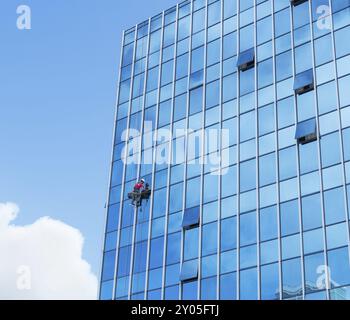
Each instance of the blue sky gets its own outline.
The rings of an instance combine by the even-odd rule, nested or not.
[[[21,226],[32,223],[42,216],[49,216],[62,221],[80,230],[85,238],[84,256],[91,264],[95,275],[99,270],[105,214],[104,208],[107,192],[118,69],[122,31],[174,5],[179,1],[167,0],[104,0],[100,1],[94,0],[1,0],[0,5],[0,195],[0,202],[15,202],[21,207],[21,213],[15,223]],[[19,5],[29,5],[32,11],[32,30],[18,30],[16,26],[17,15],[16,10]]]

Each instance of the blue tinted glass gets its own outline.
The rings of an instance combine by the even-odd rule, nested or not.
[[[145,240],[144,242],[138,243],[135,246],[134,251],[135,249],[134,258],[134,267],[133,272],[135,273],[142,272],[146,270],[147,248],[147,243]]]
[[[163,254],[164,248],[163,250],[164,244],[164,237],[162,237],[155,239],[151,240],[151,244],[150,261],[150,269],[155,268],[161,267],[163,263]]]
[[[245,270],[240,273],[240,299],[243,300],[256,300],[258,295],[257,292],[257,270],[255,268],[251,269]]]
[[[300,258],[290,260],[282,262],[282,270],[283,298],[286,299],[294,297],[302,294],[301,281],[301,269]]]
[[[279,152],[279,169],[280,179],[282,180],[290,178],[296,176],[297,172],[296,173],[297,168],[297,164],[296,153],[295,147],[289,147],[291,148],[284,149]]]
[[[250,49],[240,53],[238,57],[237,63],[237,67],[240,67],[246,64],[248,64],[254,62],[254,48]]]
[[[259,158],[259,182],[261,186],[262,186],[275,182],[276,178],[276,157],[274,152],[270,154]]]
[[[326,220],[326,225],[331,224],[345,220],[344,192],[343,194],[343,188],[338,188],[325,192],[324,195],[324,200]]]
[[[255,243],[257,239],[256,230],[256,221],[257,217],[256,216],[256,212],[250,212],[252,213],[245,214],[240,216],[240,245],[242,246]]]
[[[202,268],[202,272],[201,274],[202,278],[213,276],[215,276],[217,273],[217,256],[216,254],[214,255],[203,257],[201,262]]]
[[[313,71],[311,70],[307,70],[295,76],[294,85],[294,90],[298,90],[302,88],[313,84]]]
[[[233,217],[228,219],[222,220],[221,225],[221,250],[223,251],[236,248],[237,238],[237,232],[236,230],[237,226],[236,221],[236,217]]]
[[[291,27],[290,24],[290,14],[289,9],[285,9],[285,10],[279,12],[275,14],[275,36],[277,37],[285,33],[289,32]]]
[[[168,235],[167,248],[167,252],[166,263],[169,264],[175,263],[180,261],[181,243],[181,233],[173,233],[175,234]]]
[[[241,163],[240,170],[240,177],[241,175],[240,184],[241,192],[253,189],[256,187],[256,159],[252,160]]]
[[[182,295],[182,299],[185,300],[196,300],[197,298],[197,292],[198,282],[196,281],[192,281],[190,282],[184,283],[182,288],[183,290]]]
[[[201,300],[215,300],[216,298],[216,285],[217,281],[216,277],[211,278],[205,279],[201,281]]]
[[[113,279],[114,277],[115,265],[115,261],[116,251],[109,251],[111,252],[106,252],[104,255],[103,262],[102,279],[103,281]]]
[[[162,283],[162,269],[160,268],[158,269],[156,269],[149,271],[149,278],[148,289],[151,290],[160,288]]]
[[[296,127],[295,139],[299,139],[305,137],[309,135],[316,134],[316,121],[315,119],[311,119],[306,121],[298,123]]]
[[[237,281],[236,277],[236,273],[229,273],[231,274],[222,275],[220,278],[220,299],[225,300],[235,300],[237,295],[236,288],[236,281]]]
[[[182,264],[181,272],[180,276],[180,280],[182,281],[186,281],[191,280],[198,277],[198,261],[196,260],[190,260],[192,261],[187,261]]]
[[[199,223],[199,217],[200,211],[199,207],[193,207],[195,208],[187,209],[186,208],[184,215],[182,223],[182,227],[185,228],[200,224]]]
[[[198,256],[198,240],[199,242],[198,235],[198,228],[194,228],[194,229],[187,230],[185,231],[184,248],[184,259],[187,260],[191,259],[199,257]]]
[[[270,265],[264,266],[261,269],[261,299],[264,300],[279,300],[279,272],[278,263]]]
[[[119,249],[118,262],[118,277],[122,277],[128,275],[130,271],[130,266],[131,250],[131,246],[127,246],[129,247],[124,247]]]
[[[322,221],[321,206],[320,194],[316,194],[306,197],[302,198],[302,210],[303,226],[304,230],[307,230],[319,227],[322,225]]]
[[[205,255],[215,253],[217,249],[217,223],[215,222],[203,226],[202,231],[202,255]]]
[[[321,150],[322,166],[325,167],[336,164],[340,162],[340,148],[339,135],[338,133],[334,133],[326,136],[323,136],[321,140]]]
[[[282,203],[280,208],[281,220],[281,230],[282,236],[283,236],[295,233],[299,231],[299,217],[298,202],[296,201],[289,201],[291,202]]]
[[[276,238],[278,230],[277,225],[277,215],[276,208],[275,206],[263,209],[260,210],[260,236],[262,241],[263,241]]]
[[[350,283],[350,272],[349,259],[348,248],[344,246],[344,248],[328,251],[328,261],[332,282],[331,281],[332,286],[338,286],[345,285]]]

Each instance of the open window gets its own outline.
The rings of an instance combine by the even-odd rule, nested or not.
[[[199,212],[199,207],[193,207],[195,208],[186,209],[184,213],[182,224],[182,227],[185,229],[189,229],[195,227],[197,227],[199,224],[200,215]]]
[[[291,4],[294,6],[300,5],[301,4],[309,0],[290,0]]]
[[[245,71],[253,67],[254,67],[255,59],[254,47],[250,49],[240,53],[238,57],[237,64],[237,68],[241,71]]]
[[[296,131],[295,138],[298,142],[300,144],[304,144],[317,140],[317,132],[316,119],[314,118],[312,119],[301,122],[296,125]]]
[[[183,262],[181,269],[180,277],[180,281],[182,282],[186,282],[194,280],[198,278],[198,261],[196,260],[189,260],[191,261],[187,261]]]
[[[314,85],[313,70],[311,69],[306,71],[305,71],[296,75],[295,77],[294,84],[294,91],[299,95],[305,93],[314,89]]]

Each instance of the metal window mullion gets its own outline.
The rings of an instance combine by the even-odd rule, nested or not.
[[[186,207],[187,180],[187,142],[188,133],[187,126],[188,128],[188,123],[190,104],[190,94],[189,90],[191,67],[191,56],[193,25],[193,1],[191,1],[190,20],[190,26],[189,45],[188,43],[189,49],[188,62],[187,83],[187,87],[186,94],[187,92],[186,103],[186,122],[185,120],[186,126],[184,136],[179,138],[184,138],[184,162],[183,183],[184,181],[183,190],[183,196],[182,201],[183,203],[182,208],[183,214]],[[180,269],[184,261],[184,249],[185,235],[185,231],[182,227],[181,231],[181,235],[180,258]],[[180,281],[179,292],[179,299],[182,300],[183,289],[183,285]]]
[[[299,215],[298,213],[299,223],[299,242],[300,246],[301,278],[301,288],[302,292],[301,292],[303,301],[305,298],[305,276],[304,267],[303,244],[302,218],[301,209],[302,211],[301,202],[301,190],[300,167],[300,157],[299,146],[297,143],[296,147],[297,165],[297,173],[298,195],[298,207]],[[291,27],[291,42],[292,52],[293,74],[293,79],[295,79],[296,73],[295,45],[294,40],[294,16],[293,5],[291,5],[290,15]],[[294,108],[296,123],[298,123],[298,112],[297,95],[294,90],[293,94],[294,100]],[[281,240],[282,242],[282,237]],[[282,258],[283,260],[283,255]]]
[[[221,257],[221,209],[222,187],[222,137],[223,133],[221,129],[223,118],[223,109],[222,105],[223,101],[223,91],[222,87],[223,77],[223,47],[224,25],[224,4],[222,0],[221,5],[221,13],[220,44],[220,74],[219,78],[220,80],[219,87],[220,97],[219,95],[220,117],[220,144],[219,148],[220,156],[220,165],[218,179],[219,189],[218,198],[218,202],[217,215],[218,219],[217,250],[217,280],[216,284],[217,300],[220,300],[220,291]],[[228,170],[230,166],[229,163]]]
[[[344,184],[343,189],[345,204],[346,221],[348,233],[347,232],[348,242],[348,249],[349,265],[350,263],[350,236],[349,229],[350,231],[349,214],[350,214],[349,210],[349,206],[347,194],[346,172],[345,165],[344,147],[343,130],[341,120],[340,94],[339,85],[338,78],[339,80],[338,73],[338,69],[336,61],[337,61],[336,57],[334,27],[333,21],[332,6],[332,1],[330,1],[330,10],[331,28],[331,32],[330,32],[332,40],[332,49],[334,61],[334,69],[336,89],[337,101],[337,107],[339,122],[339,135],[341,150],[341,160],[343,180]],[[328,299],[330,299],[330,294],[327,289],[328,296],[329,294]],[[330,284],[331,280],[329,277],[328,284]],[[328,267],[328,260],[327,265]],[[330,274],[329,275],[330,278]]]
[[[202,107],[202,129],[199,129],[203,132],[201,133],[202,145],[202,150],[200,162],[201,164],[200,191],[200,223],[198,227],[199,231],[198,249],[198,278],[197,295],[197,299],[201,299],[201,282],[202,270],[201,265],[202,257],[202,244],[203,222],[203,212],[204,190],[204,164],[203,162],[205,150],[205,140],[206,136],[205,132],[205,117],[206,95],[206,77],[207,55],[207,50],[208,28],[208,0],[205,0],[205,21],[204,32],[205,36],[204,43],[204,57],[203,80],[203,84]],[[192,60],[191,65],[192,67]]]
[[[126,139],[124,150],[124,160],[126,160],[128,152],[128,140],[130,128],[129,129],[131,116],[132,98],[133,89],[135,66],[136,55],[137,45],[137,24],[135,27],[134,43],[133,54],[132,65],[132,69],[130,81],[130,89],[128,107],[127,125],[126,132],[127,130]],[[115,267],[115,278],[116,280],[114,284],[113,293],[113,297],[115,297],[116,288],[117,284],[117,273],[119,258],[119,254],[120,238],[122,230],[122,217],[124,202],[125,179],[126,175],[126,170],[127,166],[125,161],[123,165],[122,184],[121,193],[120,197],[121,201],[120,200],[119,217],[120,217],[119,222],[119,227],[116,252]]]
[[[257,300],[261,300],[261,295],[260,291],[261,287],[260,282],[261,277],[260,274],[260,237],[259,226],[260,218],[259,220],[260,204],[259,206],[260,198],[260,190],[259,185],[260,181],[259,176],[259,139],[258,116],[258,112],[259,108],[258,103],[258,65],[257,45],[258,47],[257,38],[257,5],[256,0],[254,0],[254,34],[255,68],[255,92],[254,97],[255,95],[255,120],[256,142],[255,146],[256,150],[256,237],[257,240],[256,245],[256,254],[257,270],[256,268],[257,276]]]
[[[183,187],[182,210],[183,215],[184,213],[184,209],[186,206],[186,201],[187,183],[186,179],[187,171],[186,159],[187,141],[186,136],[187,138],[187,130],[189,111],[189,76],[191,68],[191,63],[190,65],[191,57],[192,31],[193,17],[193,1],[191,2],[190,19],[190,26],[189,45],[188,43],[189,49],[188,61],[187,82],[187,87],[186,94],[187,92],[186,105],[187,109],[186,110],[186,124],[185,133],[183,137],[179,137],[184,139],[184,158]],[[184,259],[184,248],[185,232],[183,228],[181,230],[180,259],[180,267],[181,269]],[[179,290],[179,299],[182,300],[183,285],[180,281]]]
[[[112,175],[114,159],[115,137],[118,110],[118,106],[120,91],[121,74],[122,66],[122,61],[125,38],[125,31],[123,31],[122,36],[122,41],[120,53],[118,77],[118,85],[116,97],[116,101],[113,128],[112,145],[112,149],[110,161],[109,176],[108,189],[107,194],[105,216],[105,221],[103,237],[102,262],[100,265],[99,274],[99,278],[100,280],[98,284],[98,296],[100,299],[101,295],[102,273],[104,261],[105,244],[105,240],[107,233],[108,214],[109,208],[109,200],[111,192],[112,182]],[[120,224],[121,220],[119,217],[118,224],[117,234],[116,255],[117,259],[118,245],[118,240],[120,232]],[[116,281],[115,271],[114,274],[112,292],[112,301],[114,298],[114,289]],[[118,212],[120,218],[120,209]]]
[[[163,259],[163,266],[162,283],[161,294],[161,298],[163,301],[165,296],[166,272],[166,257],[167,253],[168,233],[169,212],[170,202],[170,194],[171,172],[172,156],[172,152],[173,134],[171,134],[169,141],[168,160],[167,185],[167,192],[165,220],[164,231],[164,236]],[[178,31],[179,10],[179,6],[177,3],[176,8],[175,37],[174,53],[173,72],[173,81],[172,96],[171,101],[172,99],[172,104],[170,118],[170,132],[172,133],[172,127],[174,115],[175,92],[176,74],[177,51]]]
[[[277,201],[276,205],[277,223],[278,228],[277,233],[278,239],[277,244],[278,242],[278,265],[279,275],[278,273],[279,281],[279,300],[283,300],[282,269],[282,257],[281,234],[280,207],[280,187],[279,189],[280,184],[279,163],[279,138],[278,133],[279,129],[278,122],[278,110],[277,105],[278,97],[277,92],[276,59],[275,33],[275,18],[274,3],[272,0],[271,5],[272,3],[273,37],[272,45],[273,53],[273,72],[274,94],[274,98],[275,120],[275,143],[276,149],[275,153],[276,169],[276,193]]]
[[[237,116],[236,122],[237,126],[236,130],[237,130],[237,180],[237,208],[236,231],[236,237],[237,237],[236,241],[237,245],[237,255],[236,260],[237,258],[236,283],[236,299],[240,301],[240,178],[241,180],[240,173],[240,72],[242,71],[237,70],[237,82],[236,80],[237,86],[236,88],[237,92]],[[237,57],[239,56],[240,50],[240,38],[241,34],[240,21],[240,1],[237,0]]]
[[[163,10],[162,15],[162,20],[161,37],[160,44],[159,65],[158,84],[157,91],[158,89],[157,100],[157,104],[155,122],[155,130],[153,138],[154,138],[153,147],[153,155],[151,187],[153,188],[155,180],[156,159],[157,149],[157,136],[158,120],[160,104],[161,85],[162,63],[163,53],[164,31],[164,27],[165,13]],[[149,225],[148,228],[147,253],[146,264],[145,288],[144,297],[146,301],[147,299],[149,279],[149,272],[150,270],[149,265],[150,261],[151,241],[152,222],[153,216],[154,192],[153,193],[150,203]]]
[[[320,193],[321,205],[322,219],[323,237],[324,251],[323,249],[324,259],[325,265],[328,266],[327,247],[326,221],[325,216],[324,200],[323,177],[322,159],[321,155],[321,151],[320,138],[321,140],[320,132],[320,128],[318,108],[318,101],[317,92],[318,90],[317,85],[316,72],[315,57],[314,42],[313,21],[312,17],[311,2],[309,5],[309,18],[311,21],[311,26],[310,30],[311,36],[311,44],[312,56],[313,70],[314,84],[315,82],[314,96],[315,110],[317,129],[317,133],[319,138],[317,141],[318,155],[318,159],[320,179]],[[330,283],[328,271],[325,275],[326,277],[326,284]],[[326,289],[326,294],[328,300],[329,298],[329,290]]]
[[[146,91],[147,78],[148,60],[150,40],[150,18],[148,22],[148,27],[146,55],[146,61],[145,65],[143,95],[141,123],[139,142],[139,151],[138,160],[137,177],[139,178],[141,163],[142,159],[141,154],[142,156],[142,141],[144,126],[145,101]],[[131,299],[133,282],[132,280],[133,272],[133,266],[135,258],[134,256],[135,252],[136,227],[138,222],[137,218],[138,214],[138,208],[134,208],[134,215],[132,241],[132,245],[131,258],[130,267],[129,290],[129,299]],[[137,35],[137,28],[136,33]]]

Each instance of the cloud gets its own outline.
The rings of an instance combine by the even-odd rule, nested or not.
[[[84,239],[80,231],[60,221],[45,217],[39,219],[31,225],[19,226],[12,224],[19,212],[18,206],[11,203],[0,203],[0,299],[96,299],[97,293],[97,278],[91,271],[91,267],[82,257]]]

